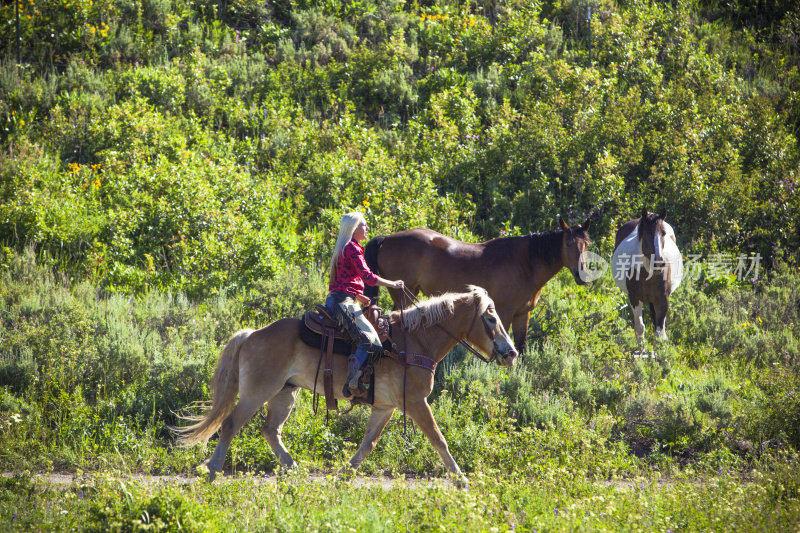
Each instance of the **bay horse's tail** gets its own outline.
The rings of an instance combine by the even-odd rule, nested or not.
[[[378,253],[385,239],[385,236],[378,236],[371,239],[367,244],[365,248],[365,260],[367,265],[374,274],[380,275],[378,264]],[[379,296],[379,286],[367,286],[364,291],[364,295],[372,299]]]
[[[212,396],[212,402],[196,402],[189,407],[198,407],[208,412],[203,415],[191,415],[179,416],[180,420],[196,422],[192,425],[184,427],[172,427],[172,431],[178,435],[178,446],[189,446],[198,442],[206,442],[219,428],[227,417],[234,409],[239,387],[239,354],[241,346],[246,339],[253,333],[253,329],[241,329],[234,334],[220,353],[214,375],[211,382]]]

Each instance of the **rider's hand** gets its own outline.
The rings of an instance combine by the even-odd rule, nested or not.
[[[397,289],[401,289],[404,287],[404,283],[402,280],[398,280],[394,282],[394,288]]]

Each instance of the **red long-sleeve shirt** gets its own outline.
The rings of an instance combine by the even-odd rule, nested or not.
[[[336,266],[336,270],[333,282],[329,283],[329,291],[335,291],[342,292],[353,295],[362,295],[366,284],[372,286],[377,285],[377,277],[368,267],[364,258],[364,249],[356,240],[352,240],[346,244],[339,257]]]

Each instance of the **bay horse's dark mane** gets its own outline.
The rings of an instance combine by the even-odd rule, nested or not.
[[[494,254],[504,255],[507,250],[514,248],[519,245],[521,240],[528,240],[528,255],[531,262],[536,258],[551,263],[560,260],[563,242],[562,238],[563,234],[562,228],[550,231],[520,236],[495,238],[487,243],[487,248],[491,248]]]
[[[532,261],[537,258],[548,263],[552,263],[560,259],[562,250],[563,236],[563,229],[559,229],[538,233],[532,233],[527,236],[529,240],[529,259]]]

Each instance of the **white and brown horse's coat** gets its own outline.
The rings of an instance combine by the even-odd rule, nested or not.
[[[661,340],[666,340],[666,324],[670,295],[678,288],[683,276],[683,260],[677,245],[673,228],[665,221],[666,211],[660,214],[648,213],[647,209],[643,209],[641,218],[627,221],[618,231],[615,242],[615,249],[612,259],[612,271],[615,282],[622,292],[627,295],[634,315],[633,324],[637,340],[641,344],[645,328],[642,315],[644,304],[648,304],[652,314],[655,338]]]

